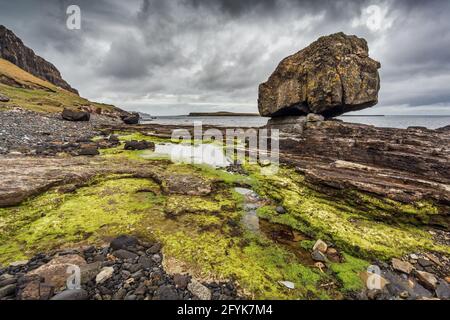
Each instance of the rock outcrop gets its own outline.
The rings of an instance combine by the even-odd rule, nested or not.
[[[304,49],[282,60],[267,82],[260,84],[259,89],[258,107],[261,115],[273,117],[282,116],[297,116],[312,113],[320,114],[327,118],[338,116],[346,112],[359,110],[373,106],[378,102],[378,93],[380,86],[378,70],[381,64],[368,56],[368,45],[364,39],[342,33],[337,33],[322,37]]]
[[[35,54],[33,50],[24,45],[21,39],[16,36],[13,32],[2,25],[0,25],[0,57],[16,65],[26,71],[37,77],[47,81],[55,85],[72,92],[78,94],[78,91],[70,86],[62,77],[60,73],[55,66],[41,57]]]

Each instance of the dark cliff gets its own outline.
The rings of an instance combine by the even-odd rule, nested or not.
[[[72,92],[78,94],[78,91],[70,86],[62,77],[57,68],[52,64],[41,57],[35,54],[33,50],[24,45],[21,39],[16,36],[13,32],[2,25],[0,25],[0,58],[7,60],[37,77],[47,81],[55,85]]]

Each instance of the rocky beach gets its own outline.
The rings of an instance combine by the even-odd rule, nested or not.
[[[176,128],[193,133],[194,127],[139,123],[139,116],[111,105],[99,104],[83,98],[63,79],[55,67],[39,57],[8,29],[0,27],[0,245],[0,300],[210,300],[255,299],[450,300],[450,130],[448,126],[435,130],[419,127],[399,129],[349,123],[335,119],[337,115],[374,106],[378,101],[380,63],[370,58],[368,44],[364,39],[340,33],[322,37],[304,49],[282,60],[268,80],[259,86],[259,113],[270,118],[265,130],[279,130],[279,169],[273,174],[264,174],[267,163],[228,160],[217,165],[174,161],[166,151],[181,146],[170,138]],[[187,146],[205,145],[225,153],[223,141],[197,141],[193,138]],[[70,284],[78,272],[67,271],[70,266],[78,266],[80,281],[74,289]],[[219,127],[221,133],[231,128]]]

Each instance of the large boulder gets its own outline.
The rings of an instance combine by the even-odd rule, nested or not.
[[[130,124],[131,125],[135,124],[139,124],[140,117],[139,113],[135,112],[128,114],[126,114],[121,116],[122,121],[126,124]]]
[[[267,82],[260,84],[259,89],[258,107],[261,115],[273,117],[306,115],[310,113],[320,114],[327,118],[338,116],[346,112],[359,110],[373,106],[378,102],[378,93],[380,86],[378,70],[381,64],[368,56],[368,45],[364,39],[342,33],[337,33],[322,37],[304,49],[282,60]]]
[[[65,107],[62,113],[62,117],[64,120],[73,121],[89,121],[90,119],[90,113],[88,112],[75,110],[71,110],[66,108]]]

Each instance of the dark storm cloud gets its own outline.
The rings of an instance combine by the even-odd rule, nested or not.
[[[382,87],[379,106],[373,109],[373,113],[388,112],[394,113],[415,112],[422,107],[429,112],[450,112],[450,49],[449,1],[373,0],[354,1],[334,0],[317,1],[283,0],[142,0],[50,1],[0,0],[0,22],[10,28],[38,53],[56,65],[68,81],[86,97],[152,113],[180,114],[195,110],[205,111],[212,110],[256,111],[257,88],[259,83],[265,81],[281,59],[301,49],[320,36],[341,31],[367,38],[371,56],[381,62]],[[78,4],[82,12],[82,29],[78,31],[68,30],[65,26],[67,5]],[[366,10],[370,5],[377,5],[381,15],[379,27],[368,26]]]

